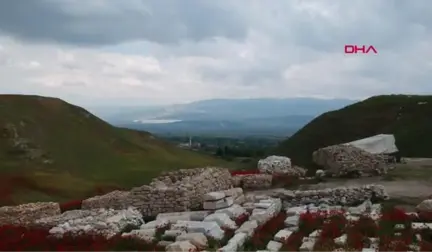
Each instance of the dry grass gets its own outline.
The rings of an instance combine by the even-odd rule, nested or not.
[[[383,178],[383,180],[388,181],[409,180],[430,181],[432,182],[432,159],[408,159],[406,164],[400,164],[396,165],[396,168],[392,170],[387,174]]]

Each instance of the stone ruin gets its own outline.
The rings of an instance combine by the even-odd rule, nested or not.
[[[230,207],[234,204],[240,204],[244,203],[245,199],[242,188],[236,187],[238,188],[233,188],[221,191],[211,192],[205,194],[204,199],[203,205],[202,205],[204,210],[215,210]]]
[[[345,205],[349,206],[358,204],[359,202],[363,202],[371,197],[373,193],[380,200],[385,200],[389,199],[389,196],[382,185],[372,184],[367,184],[369,185],[358,186],[340,187],[317,190],[294,190],[280,189],[274,190],[271,194],[272,197],[280,198],[285,201],[285,206],[298,206],[311,204],[316,205]]]
[[[273,179],[272,175],[268,174],[255,174],[253,175],[247,175],[243,176],[241,183],[241,187],[245,189],[263,189],[270,188],[272,185],[272,181]]]
[[[312,154],[313,161],[318,165],[325,169],[327,173],[336,176],[344,176],[354,174],[369,176],[385,174],[389,168],[389,164],[387,162],[388,158],[386,155],[376,154],[372,154],[356,147],[348,145],[334,145],[319,149]]]
[[[244,189],[267,189],[272,187],[273,176],[269,174],[248,174],[246,175],[240,175],[232,176],[232,183],[234,187],[240,187]]]
[[[258,166],[258,170],[262,173],[269,174],[277,174],[290,176],[295,177],[301,177],[305,176],[306,172],[306,169],[296,166],[292,166],[292,164],[290,158],[283,156],[277,156],[273,155],[268,157],[264,159],[259,160],[257,166]]]
[[[236,198],[240,195],[244,196],[244,201],[240,203],[235,203],[229,206],[225,204],[219,209],[162,213],[158,214],[155,220],[145,222],[142,213],[133,207],[129,207],[121,210],[99,208],[83,210],[72,210],[60,214],[58,204],[46,203],[27,204],[15,207],[0,207],[0,219],[4,217],[5,212],[28,214],[35,218],[34,225],[49,228],[50,235],[56,237],[63,237],[66,233],[74,235],[86,234],[90,235],[95,234],[102,235],[108,238],[118,234],[124,237],[129,237],[164,247],[166,251],[181,251],[181,252],[210,250],[210,239],[218,241],[221,246],[217,251],[243,251],[245,243],[251,239],[258,228],[283,212],[287,214],[281,228],[267,244],[266,251],[279,251],[285,239],[298,229],[300,214],[307,212],[342,210],[346,210],[345,217],[350,221],[358,220],[362,216],[368,216],[375,221],[379,221],[380,204],[374,204],[368,199],[373,191],[380,200],[388,197],[383,186],[373,184],[357,187],[345,187],[317,190],[309,190],[305,191],[280,189],[273,192],[261,195],[250,192],[243,195],[241,188],[234,188],[206,193],[201,197],[204,202],[222,200],[229,197]],[[316,241],[315,236],[320,230],[315,230],[301,242],[299,251],[312,251]],[[432,200],[428,200],[417,206],[421,210],[431,210]],[[113,197],[131,197],[123,192],[118,191],[109,194]],[[99,196],[86,204],[96,203],[98,199],[105,204],[109,201]],[[234,235],[225,241],[225,230],[231,230]],[[243,222],[236,223],[239,217],[246,217]],[[162,186],[159,179],[154,181],[158,186]],[[33,210],[45,208],[46,212]],[[411,223],[418,225],[425,223]]]
[[[89,210],[87,209],[104,208],[108,207],[114,209],[123,209],[127,208],[128,204],[128,200],[130,193],[129,191],[122,191],[116,190],[109,193],[102,195],[89,198],[82,201],[82,209]]]
[[[187,210],[200,208],[204,200],[204,195],[209,192],[224,190],[231,188],[232,184],[231,175],[227,168],[208,167],[206,168],[182,169],[170,172],[164,172],[161,176],[154,178],[150,184],[133,188],[130,192],[116,191],[102,196],[98,196],[85,200],[82,205],[83,209],[104,208],[124,209],[126,205],[138,208],[144,216],[155,216],[159,213],[189,211]]]
[[[133,208],[118,210],[99,208],[100,209],[86,210],[71,210],[58,215],[48,216],[34,221],[33,226],[40,227],[49,228],[50,235],[60,238],[67,232],[73,235],[79,235],[83,233],[90,235],[101,235],[107,238],[110,238],[123,231],[129,226],[138,227],[144,223],[143,217],[140,212]]]
[[[262,159],[259,160],[257,165],[260,172],[265,173],[271,174],[276,173],[286,173],[291,167],[291,162],[290,158],[281,156],[269,156],[268,158]]]
[[[39,202],[37,203],[32,203],[24,204],[16,206],[8,206],[0,207],[0,226],[8,224],[15,225],[19,225],[26,226],[32,224],[34,220],[46,217],[58,215],[61,213],[60,206],[57,202]]]
[[[309,211],[339,209],[348,209],[347,218],[355,219],[359,213],[363,213],[367,207],[373,193],[378,199],[385,200],[388,196],[383,186],[372,184],[363,186],[330,188],[319,190],[294,190],[280,189],[261,191],[262,195],[252,192],[245,192],[240,188],[233,188],[233,179],[227,169],[210,167],[164,173],[148,185],[134,188],[130,191],[115,191],[108,194],[91,198],[83,201],[82,210],[72,210],[61,213],[58,203],[42,202],[10,207],[0,207],[0,225],[14,224],[27,226],[31,225],[49,228],[50,235],[61,238],[65,233],[78,234],[99,234],[108,238],[120,234],[124,237],[131,237],[147,242],[154,242],[164,246],[166,251],[187,251],[197,248],[201,250],[209,249],[208,239],[223,240],[226,229],[234,231],[234,236],[221,246],[220,251],[240,251],[246,240],[251,238],[256,229],[283,211],[288,215],[284,223],[285,229],[281,229],[267,245],[267,250],[275,251],[283,237],[288,235],[298,227],[299,214]],[[258,174],[241,176],[243,185],[261,188],[256,181],[248,183],[248,179],[263,178],[264,187],[271,185],[271,174]],[[421,210],[432,210],[432,200],[427,200],[417,207]],[[156,216],[155,220],[146,223],[143,218],[147,216]],[[236,224],[237,218],[247,216],[243,224]],[[162,236],[156,234],[156,230],[164,229]],[[305,241],[301,246],[312,245]],[[373,205],[374,210],[379,206]]]

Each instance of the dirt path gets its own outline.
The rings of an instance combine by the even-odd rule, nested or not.
[[[379,184],[385,187],[387,192],[391,198],[425,198],[432,194],[432,183],[428,182],[411,180],[405,181],[383,181],[378,177],[376,178],[372,178],[350,179],[349,180],[343,179],[335,179],[330,181],[317,184],[307,185],[302,186],[298,189],[303,190],[318,190],[328,188],[344,187],[353,186],[359,186],[369,184]],[[259,195],[263,194],[267,194],[278,189],[267,189],[265,190],[257,190],[247,192],[252,193]]]
[[[311,185],[311,188],[315,188],[319,189],[324,188],[330,188],[342,186],[357,186],[374,183],[383,185],[391,198],[419,198],[423,199],[432,194],[432,158],[404,158],[405,164],[398,164],[395,169],[389,172],[388,176],[384,177],[377,177],[353,179],[336,179],[315,185]]]
[[[308,188],[313,189],[318,189],[331,188],[343,186],[359,186],[373,183],[383,185],[390,196],[392,198],[408,197],[413,198],[424,198],[432,194],[432,182],[414,180],[398,181],[383,181],[381,178],[377,177],[375,178],[365,178],[345,180],[337,179],[326,182],[308,186]]]
[[[411,158],[405,159],[406,163],[398,165],[394,170],[389,172],[389,176],[385,177],[372,177],[352,179],[329,179],[328,181],[317,184],[311,184],[300,186],[300,190],[320,189],[340,187],[343,186],[359,186],[369,184],[379,184],[384,186],[391,199],[399,202],[403,205],[415,205],[429,196],[432,195],[432,159],[428,158]],[[249,192],[257,195],[269,193],[276,189],[270,189],[266,190],[260,190]]]

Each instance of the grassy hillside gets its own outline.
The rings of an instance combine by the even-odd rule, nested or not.
[[[70,199],[90,194],[96,186],[111,187],[128,187],[144,184],[163,170],[193,167],[218,164],[227,165],[222,161],[211,157],[180,149],[162,141],[145,132],[141,132],[119,128],[115,128],[91,114],[84,109],[70,104],[58,99],[34,96],[0,95],[0,192],[13,194],[13,199],[21,202],[50,199]]]
[[[396,143],[403,156],[410,157],[432,157],[432,107],[432,96],[387,95],[389,96],[379,96],[373,97],[338,110],[325,113],[315,119],[300,130],[291,137],[281,143],[276,152],[288,156],[293,159],[294,163],[310,168],[314,168],[311,157],[313,151],[319,148],[335,144],[347,142],[382,133],[394,134],[396,139]]]

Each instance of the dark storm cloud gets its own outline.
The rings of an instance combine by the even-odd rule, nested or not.
[[[0,0],[0,32],[32,42],[53,42],[84,45],[105,45],[137,40],[146,40],[159,43],[176,43],[183,40],[189,40],[198,41],[215,37],[226,37],[236,39],[242,39],[246,34],[246,25],[233,12],[216,2],[195,0],[150,0],[146,1],[122,0],[117,1],[113,0],[102,1],[96,0]]]

